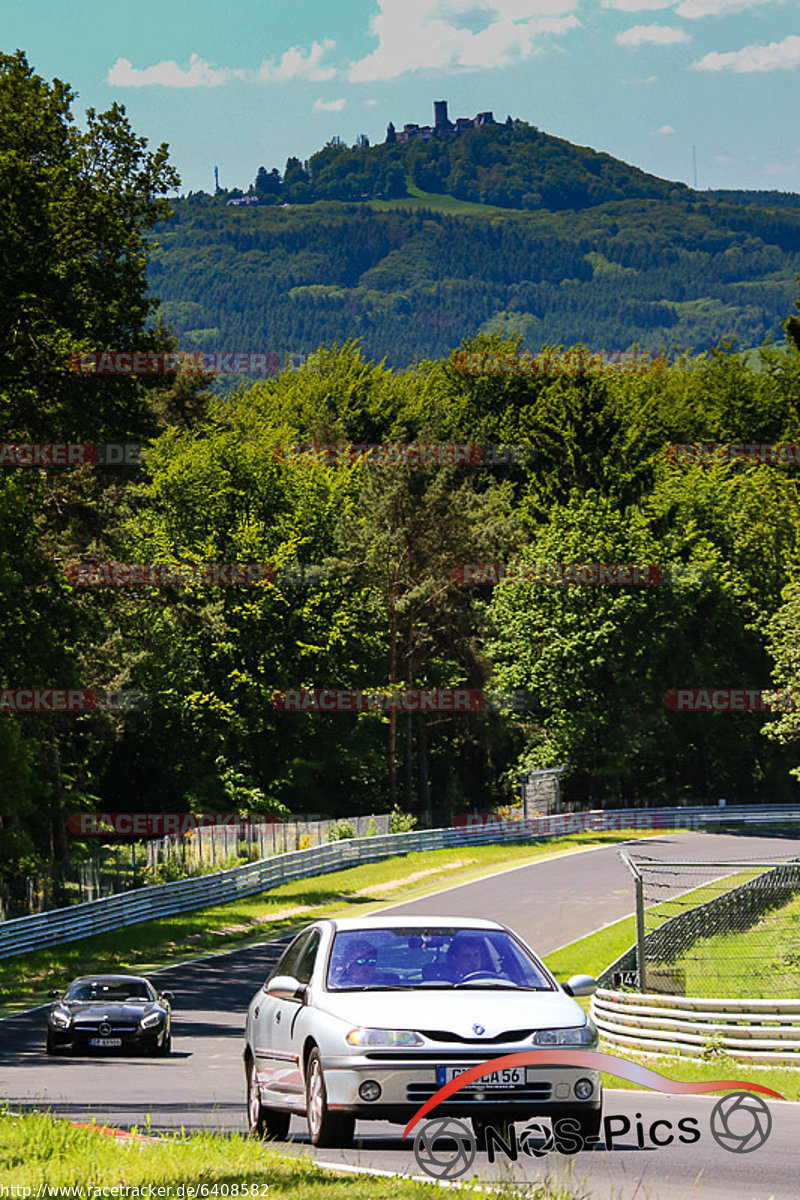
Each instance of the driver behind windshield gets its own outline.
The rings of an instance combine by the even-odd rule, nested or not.
[[[456,983],[461,982],[470,975],[489,973],[485,961],[484,950],[482,940],[476,936],[457,935],[448,949],[445,961],[445,968],[447,977]]]

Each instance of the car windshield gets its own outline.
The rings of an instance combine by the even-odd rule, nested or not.
[[[327,990],[350,990],[486,988],[552,990],[553,986],[539,963],[508,933],[501,930],[441,927],[427,929],[395,927],[389,928],[337,932],[334,940],[327,973]]]
[[[142,980],[114,980],[112,981],[84,981],[71,984],[63,998],[68,1001],[105,1002],[118,1002],[131,1000],[140,1001],[150,1001],[155,998],[148,984]]]

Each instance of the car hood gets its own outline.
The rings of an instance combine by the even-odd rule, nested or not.
[[[475,1024],[483,1026],[485,1038],[493,1038],[507,1031],[582,1026],[586,1021],[585,1013],[577,1002],[562,992],[507,992],[500,989],[467,989],[443,990],[434,989],[417,991],[317,993],[313,1002],[316,1007],[355,1026],[403,1029],[448,1031],[464,1038],[475,1039]]]
[[[80,1002],[68,1002],[59,1006],[66,1009],[71,1013],[73,1020],[100,1021],[106,1018],[109,1022],[132,1021],[138,1021],[148,1012],[158,1010],[158,1006],[149,1000],[140,1002],[116,1002],[110,1003]]]

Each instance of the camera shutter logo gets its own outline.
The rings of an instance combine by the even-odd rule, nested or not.
[[[448,1180],[464,1175],[471,1168],[476,1156],[476,1142],[470,1130],[465,1123],[450,1117],[444,1117],[427,1121],[416,1135],[413,1150],[418,1165],[428,1175],[440,1180]],[[442,1141],[445,1145],[436,1147]]]
[[[536,1158],[543,1157],[555,1149],[555,1140],[553,1130],[533,1121],[524,1127],[519,1138],[519,1148],[532,1157]]]
[[[772,1117],[767,1105],[759,1096],[739,1091],[728,1094],[720,1099],[713,1108],[710,1119],[711,1134],[717,1143],[728,1151],[739,1154],[749,1153],[760,1148],[769,1138],[772,1127]]]

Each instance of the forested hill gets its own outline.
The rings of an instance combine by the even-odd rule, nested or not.
[[[648,174],[613,157],[544,133],[520,120],[505,125],[490,124],[445,137],[365,147],[349,147],[332,141],[303,164],[290,157],[282,177],[261,167],[252,188],[264,203],[307,203],[316,200],[360,201],[370,199],[397,199],[409,195],[409,186],[471,202],[517,209],[582,209],[611,201],[630,199],[664,199],[689,195],[689,188]]]
[[[477,332],[520,332],[526,348],[583,342],[594,350],[625,350],[637,342],[643,350],[699,351],[732,336],[742,349],[784,339],[781,323],[793,306],[800,267],[800,209],[716,202],[685,191],[671,199],[627,199],[580,210],[528,212],[479,206],[428,193],[409,199],[344,204],[331,200],[285,207],[228,207],[223,198],[198,195],[175,203],[175,217],[159,227],[149,269],[150,290],[163,301],[162,316],[177,331],[182,348],[312,352],[320,345],[360,338],[366,356],[397,366],[443,355]]]
[[[730,336],[744,349],[784,337],[780,324],[792,306],[800,264],[800,213],[782,193],[729,193],[700,193],[517,122],[481,126],[452,136],[361,148],[331,142],[305,162],[290,157],[283,173],[261,167],[248,195],[254,204],[230,205],[242,192],[195,193],[176,203],[175,218],[158,230],[150,268],[151,291],[164,302],[162,314],[187,349],[268,349],[284,355],[358,337],[367,356],[397,366],[442,355],[477,332],[520,333],[526,348],[581,342],[599,350],[701,351]]]

